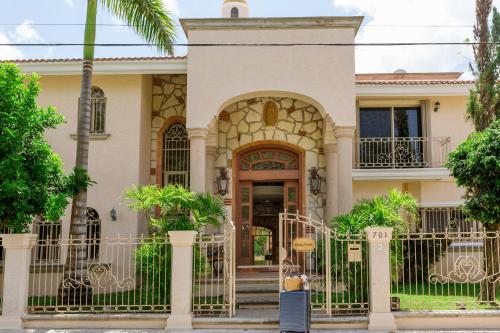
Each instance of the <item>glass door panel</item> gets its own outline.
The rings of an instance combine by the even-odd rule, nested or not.
[[[424,141],[421,139],[422,135],[421,107],[396,107],[394,110],[394,162],[397,167],[415,167],[423,164],[424,160],[424,156],[423,152],[424,148]]]
[[[359,141],[359,157],[360,165],[365,167],[382,166],[390,165],[390,157],[392,150],[391,138],[392,134],[391,108],[361,108],[359,113],[360,117],[360,138],[364,139]]]

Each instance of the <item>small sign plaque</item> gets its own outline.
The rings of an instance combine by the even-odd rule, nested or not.
[[[311,238],[296,238],[293,242],[293,249],[298,252],[310,252],[314,251],[315,247],[315,240]]]
[[[348,244],[348,262],[360,262],[362,261],[362,257],[361,246],[360,244]]]

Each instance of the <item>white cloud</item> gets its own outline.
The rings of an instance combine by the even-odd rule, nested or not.
[[[13,32],[8,32],[10,39],[17,43],[33,43],[45,41],[33,27],[34,21],[30,20],[24,20],[21,24],[17,26]]]
[[[75,6],[74,1],[75,0],[65,0],[65,2],[69,7],[73,7]]]
[[[0,59],[5,60],[9,60],[22,59],[24,56],[22,52],[19,48],[11,46],[0,46]],[[10,39],[4,34],[0,32],[0,43],[2,44],[11,43]]]
[[[179,17],[180,15],[180,9],[177,0],[163,0],[163,3],[164,5],[170,12]]]
[[[460,42],[472,37],[472,27],[456,27],[452,28],[430,27],[408,27],[413,26],[472,26],[474,22],[474,1],[440,0],[378,0],[374,1],[362,0],[333,0],[333,5],[338,8],[361,15],[365,16],[364,24],[380,26],[374,27],[362,27],[358,33],[356,41],[360,43],[375,42]],[[390,47],[358,47],[356,51],[356,72],[391,72],[400,68],[410,71],[466,71],[469,62],[472,58],[472,50],[470,46],[394,46]],[[383,27],[379,25],[403,25],[407,27]]]

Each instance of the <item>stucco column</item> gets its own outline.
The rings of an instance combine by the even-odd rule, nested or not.
[[[31,234],[0,234],[5,252],[4,277],[2,308],[2,314],[0,317],[0,328],[7,329],[19,329],[23,328],[22,319],[26,312],[28,296],[29,275],[31,260],[31,250],[36,243],[37,235]]]
[[[203,128],[192,128],[188,130],[188,136],[190,140],[190,190],[196,192],[206,192],[206,141],[208,133],[208,130]]]
[[[215,162],[217,150],[217,147],[210,146],[206,146],[206,191],[210,193],[214,193],[214,181],[216,177],[215,168]]]
[[[181,329],[192,330],[192,291],[193,269],[193,248],[197,233],[196,231],[170,231],[168,233],[172,249],[171,297],[171,313],[167,320],[167,329]]]
[[[355,130],[353,127],[335,127],[335,134],[337,142],[337,166],[338,194],[338,213],[341,214],[349,212],[352,208],[353,202],[352,168],[353,161],[353,146]]]
[[[394,315],[391,311],[391,300],[390,287],[391,283],[390,260],[390,241],[392,237],[393,228],[387,227],[370,227],[365,229],[369,246],[369,276],[370,308],[368,329],[375,331],[396,331],[397,327],[395,321]]]
[[[326,219],[327,221],[338,214],[338,183],[337,179],[338,175],[337,158],[337,148],[336,144],[329,144],[324,146],[326,157]]]

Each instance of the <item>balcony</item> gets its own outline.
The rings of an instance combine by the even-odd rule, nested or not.
[[[449,177],[448,171],[444,168],[444,164],[450,151],[450,137],[382,137],[380,138],[356,138],[355,150],[356,148],[353,176],[355,180],[390,179],[403,179],[407,180],[418,179],[440,179]]]

